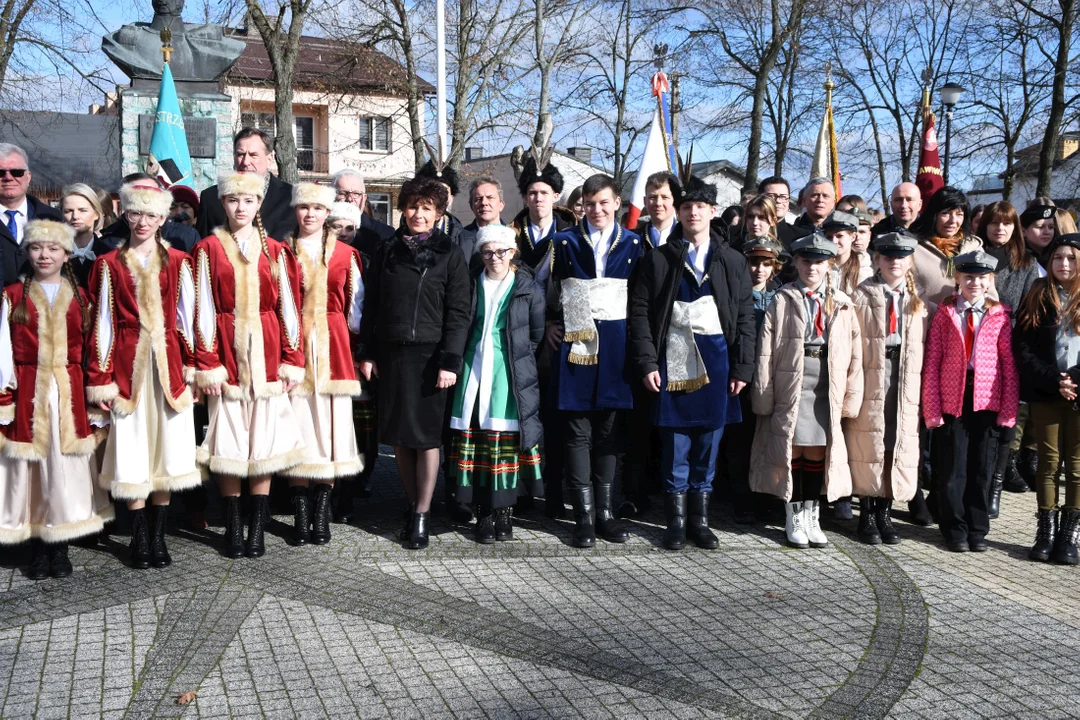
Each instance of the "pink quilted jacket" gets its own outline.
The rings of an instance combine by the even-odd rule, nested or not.
[[[956,295],[940,304],[931,324],[923,368],[922,393],[923,415],[926,425],[931,428],[941,426],[943,415],[959,416],[962,410],[966,375],[966,354],[960,316],[955,309]],[[980,325],[974,349],[974,386],[973,411],[989,410],[997,412],[997,425],[1008,428],[1015,424],[1019,401],[1018,375],[1012,351],[1010,313],[1008,306],[998,304],[989,308]]]

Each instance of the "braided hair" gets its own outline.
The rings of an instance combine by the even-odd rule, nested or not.
[[[62,277],[71,284],[74,296],[80,306],[81,322],[81,328],[84,333],[88,332],[92,325],[92,311],[90,305],[80,291],[80,287],[76,278],[73,267],[70,261],[64,261],[61,270]],[[28,302],[33,275],[28,273],[21,278],[23,291],[19,304],[12,310],[11,318],[12,324],[24,325],[28,324],[30,319],[29,315]]]
[[[277,284],[279,280],[278,266],[270,252],[267,240],[267,235],[261,217],[261,213],[256,213],[254,220],[254,224],[260,240],[262,250],[269,262],[271,275],[275,284]]]

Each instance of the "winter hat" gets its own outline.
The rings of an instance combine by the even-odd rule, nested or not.
[[[221,176],[218,181],[219,197],[243,195],[252,195],[262,199],[264,195],[265,180],[262,176],[252,173],[235,172],[230,174]]]
[[[29,221],[25,227],[23,245],[28,246],[34,243],[55,243],[63,248],[69,255],[74,249],[75,230],[71,226],[58,221],[42,219]]]
[[[333,206],[336,198],[336,190],[329,186],[306,182],[296,184],[293,188],[293,192],[291,204],[294,207],[301,205],[313,206],[320,205],[329,209]]]
[[[495,224],[482,227],[477,231],[477,238],[474,247],[474,252],[479,253],[485,245],[493,245],[499,248],[504,248],[517,249],[516,232],[508,226]]]
[[[163,217],[168,217],[173,200],[173,194],[141,185],[124,184],[119,190],[121,212],[135,211],[152,214]]]

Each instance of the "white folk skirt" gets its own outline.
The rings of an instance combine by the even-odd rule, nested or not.
[[[38,538],[47,543],[61,543],[99,532],[105,523],[114,519],[114,510],[107,494],[97,483],[96,462],[93,455],[65,455],[60,452],[61,443],[59,429],[59,394],[54,380],[49,395],[50,437],[48,455],[41,461],[10,458],[0,453],[0,544],[16,544],[31,538]]]
[[[152,356],[145,374],[138,404],[130,415],[120,416],[114,411],[111,416],[111,426],[102,463],[101,482],[117,500],[146,500],[152,492],[174,492],[189,489],[202,483],[203,477],[196,463],[196,448],[193,407],[177,412],[168,405],[156,371],[156,365]]]
[[[214,473],[242,477],[257,477],[281,472],[308,460],[308,454],[296,415],[287,395],[281,394],[269,397],[243,400],[208,396],[209,423],[202,446],[198,449],[197,461]]]
[[[309,451],[309,457],[307,461],[282,473],[291,477],[317,479],[328,479],[357,476],[364,468],[364,459],[359,452],[354,429],[353,412],[353,398],[349,396],[335,396],[318,393],[313,393],[306,397],[295,396],[291,398],[291,404],[300,426],[300,433]]]

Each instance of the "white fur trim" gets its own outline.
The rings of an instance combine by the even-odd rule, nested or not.
[[[210,370],[198,370],[194,372],[194,379],[197,386],[203,390],[226,383],[228,379],[228,370],[223,366],[219,366]]]
[[[353,459],[344,461],[329,463],[303,463],[281,473],[283,476],[319,480],[352,477],[358,475],[364,470],[365,462],[361,455]]]
[[[15,545],[20,544],[31,538],[32,534],[31,529],[29,525],[24,525],[17,528],[0,528],[0,545]]]
[[[54,243],[60,246],[70,254],[74,249],[75,229],[62,222],[52,220],[42,219],[29,221],[25,227],[22,245],[26,247],[33,243]]]
[[[51,527],[37,526],[32,528],[34,534],[46,543],[57,543],[66,542],[100,532],[106,523],[115,520],[115,511],[111,503],[96,514],[84,520],[60,526]]]
[[[152,188],[127,184],[121,187],[119,191],[121,212],[125,212],[129,210],[153,214],[163,217],[168,217],[173,201],[172,193],[162,190],[156,190]]]
[[[232,195],[251,195],[263,198],[264,194],[265,178],[255,173],[237,172],[221,176],[218,181],[218,189],[220,198]]]
[[[241,477],[257,477],[270,474],[279,473],[302,463],[310,457],[306,448],[301,448],[276,456],[259,460],[241,460],[210,455],[204,448],[200,447],[197,451],[196,460],[202,465],[208,466],[212,473]]]
[[[498,248],[517,249],[517,239],[515,231],[511,227],[497,224],[482,227],[477,232],[476,240],[474,246],[474,252],[479,253],[482,248],[486,245],[493,245]]]
[[[362,222],[362,213],[358,207],[348,202],[334,202],[330,209],[330,213],[327,219],[328,223],[334,220],[345,220],[351,222],[358,230]]]
[[[101,386],[86,386],[86,401],[94,406],[104,402],[111,402],[116,399],[119,393],[118,387],[115,382],[110,384]]]
[[[292,207],[296,207],[300,205],[320,205],[330,210],[336,200],[336,190],[332,187],[315,183],[305,182],[294,185],[291,203]]]
[[[0,421],[14,421],[16,410],[14,404],[10,405],[0,406]]]
[[[196,375],[196,371],[194,367],[190,366],[185,366],[183,370],[183,377],[186,384],[192,385],[195,381]]]
[[[288,382],[299,383],[303,381],[305,376],[305,368],[295,366],[287,364],[280,364],[278,371],[279,377],[284,381]]]

